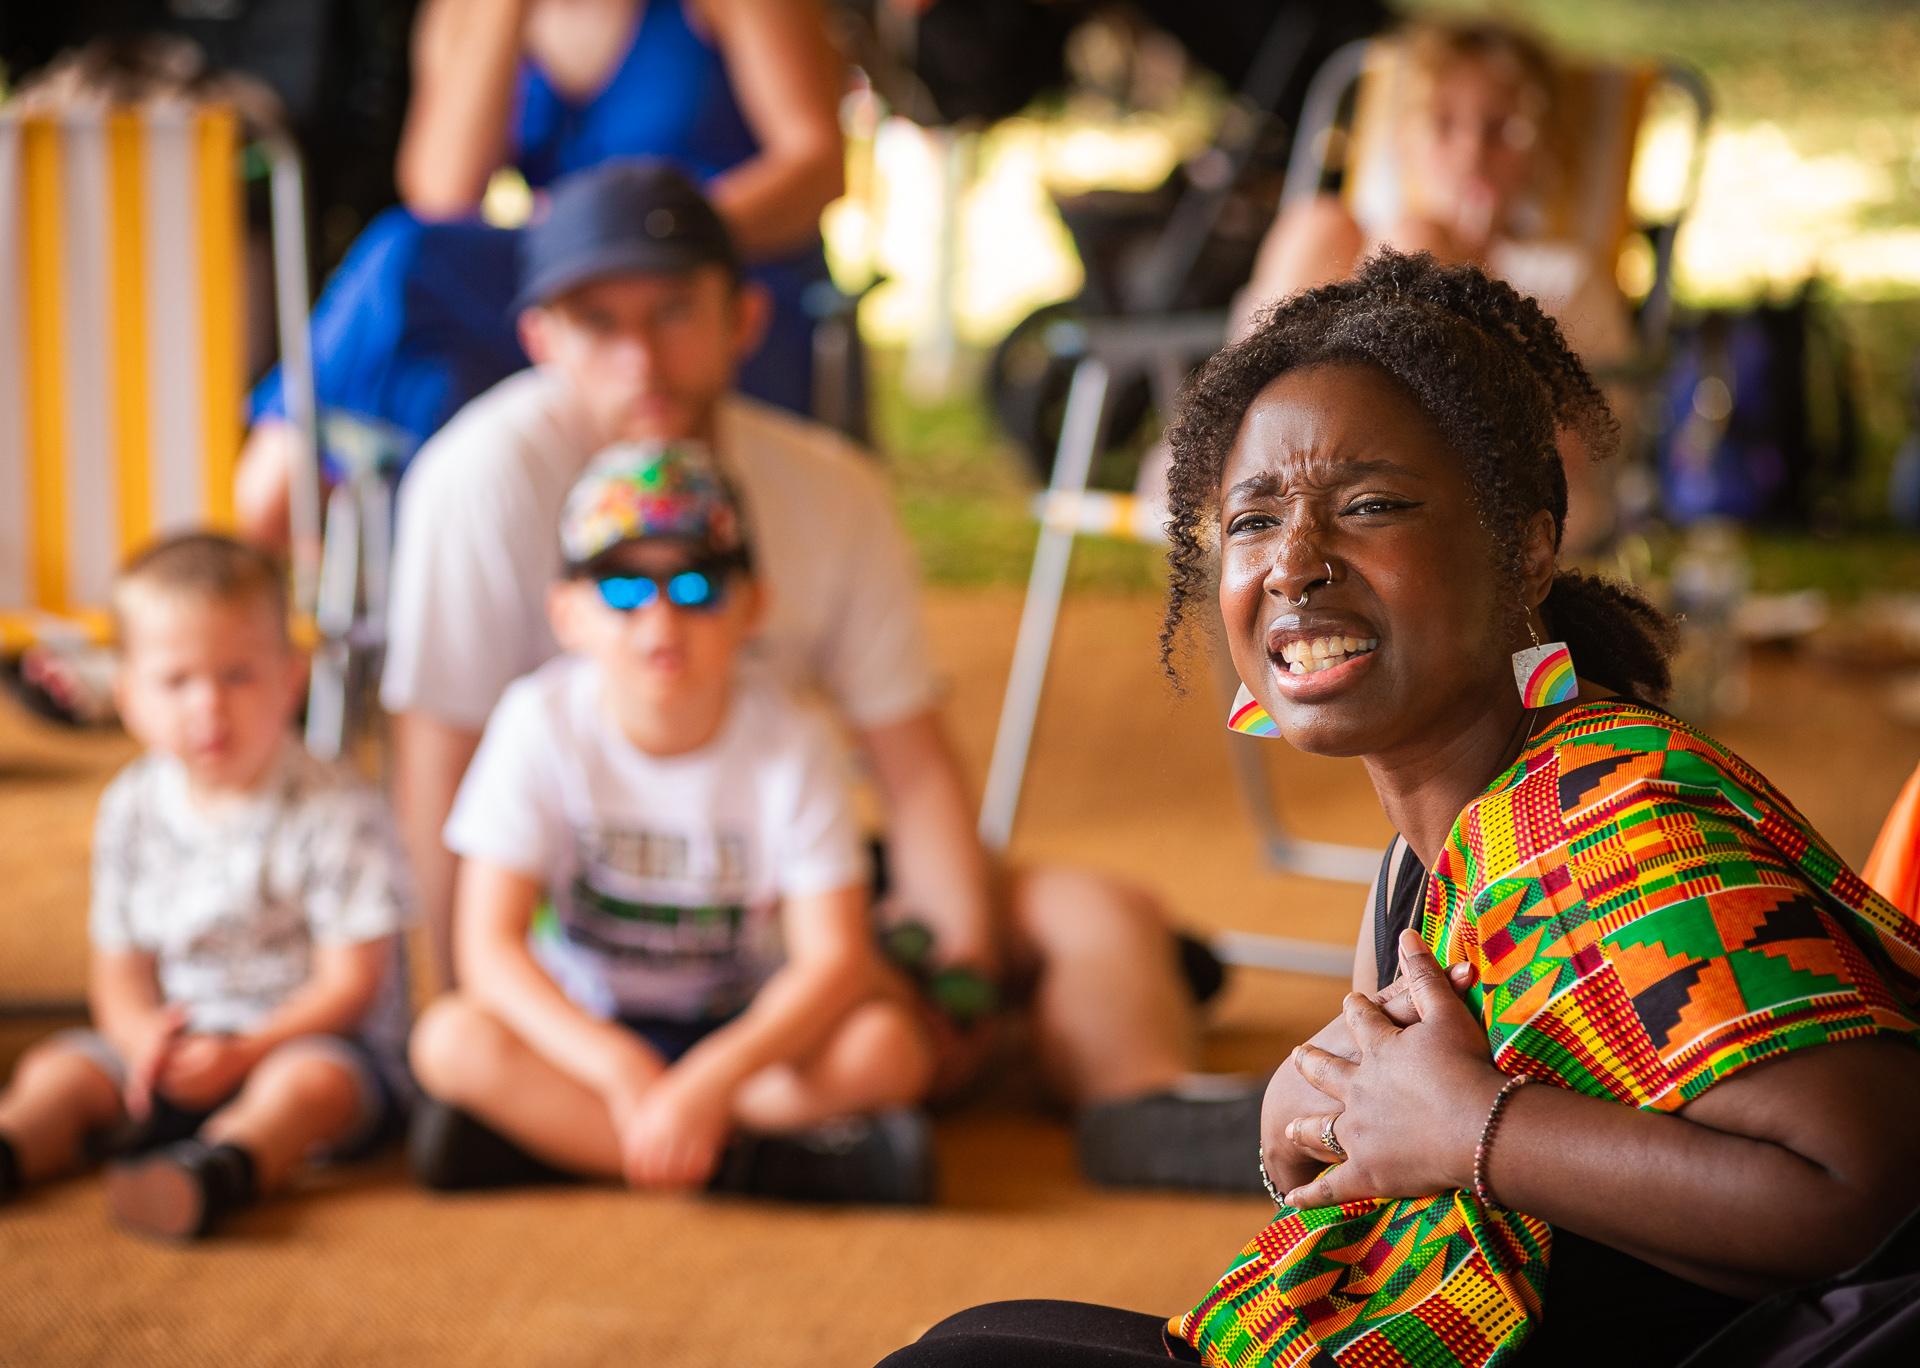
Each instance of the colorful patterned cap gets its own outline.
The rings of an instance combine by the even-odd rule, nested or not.
[[[563,559],[569,569],[582,567],[624,543],[665,537],[693,544],[704,554],[744,553],[746,547],[738,505],[703,446],[686,442],[670,444],[623,444],[607,449],[572,488],[563,507],[560,536]]]

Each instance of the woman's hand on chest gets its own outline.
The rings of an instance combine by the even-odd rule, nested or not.
[[[1484,1030],[1419,937],[1407,931],[1400,941],[1405,990],[1401,1011],[1358,992],[1347,997],[1341,1015],[1352,1045],[1348,1056],[1310,1042],[1296,1050],[1288,1064],[1310,1088],[1332,1101],[1333,1107],[1292,1120],[1287,1139],[1303,1157],[1322,1164],[1342,1160],[1320,1177],[1286,1193],[1289,1206],[1312,1208],[1367,1198],[1417,1196],[1472,1186],[1474,1151],[1489,1108],[1506,1079],[1491,1063]],[[1345,1158],[1320,1144],[1330,1115],[1335,1140]]]

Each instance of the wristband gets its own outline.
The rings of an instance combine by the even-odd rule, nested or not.
[[[952,966],[935,972],[926,985],[928,996],[935,1006],[959,1027],[965,1029],[996,1012],[1000,1005],[999,991],[992,981],[975,970],[962,966]]]
[[[881,932],[881,945],[889,961],[904,973],[919,987],[926,1001],[963,1031],[998,1011],[1002,1002],[997,984],[987,976],[965,965],[933,966],[935,935],[925,923],[909,919],[895,923]]]

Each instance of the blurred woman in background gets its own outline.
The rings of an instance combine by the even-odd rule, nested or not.
[[[1398,202],[1389,222],[1364,225],[1340,194],[1321,194],[1282,212],[1267,235],[1248,285],[1235,303],[1233,336],[1245,336],[1259,310],[1302,289],[1346,278],[1376,246],[1430,253],[1442,263],[1472,264],[1534,298],[1556,321],[1586,366],[1601,373],[1624,360],[1630,345],[1627,310],[1610,268],[1582,244],[1544,235],[1540,202],[1566,168],[1553,165],[1557,73],[1550,53],[1525,33],[1495,21],[1435,18],[1412,24],[1405,32],[1402,78],[1391,92],[1392,157],[1398,171]],[[1576,555],[1595,548],[1612,528],[1611,493],[1586,451],[1564,448],[1569,483],[1568,550]]]
[[[827,275],[819,231],[820,212],[842,191],[844,153],[837,115],[844,69],[829,40],[821,0],[426,0],[414,36],[414,86],[395,173],[403,204],[374,220],[348,254],[316,306],[312,331],[319,406],[383,424],[404,456],[468,400],[527,363],[514,333],[515,233],[479,221],[480,204],[495,171],[513,167],[536,193],[566,173],[621,157],[665,156],[702,182],[774,306],[769,335],[740,378],[747,394],[804,413],[811,399],[811,327],[802,296]],[[294,443],[277,370],[256,390],[237,490],[243,528],[267,545],[284,543]],[[330,478],[341,473],[323,452]]]

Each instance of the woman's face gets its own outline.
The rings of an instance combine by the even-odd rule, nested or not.
[[[1399,385],[1373,367],[1338,362],[1289,373],[1263,388],[1247,412],[1224,464],[1219,491],[1220,605],[1236,670],[1294,746],[1319,755],[1378,755],[1443,736],[1512,688],[1508,637],[1515,612],[1494,568],[1491,546],[1458,459]]]
[[[1485,57],[1461,57],[1435,71],[1423,102],[1409,115],[1404,145],[1415,212],[1476,237],[1498,231],[1534,182],[1540,136],[1537,113],[1531,109],[1533,89],[1525,80]]]

